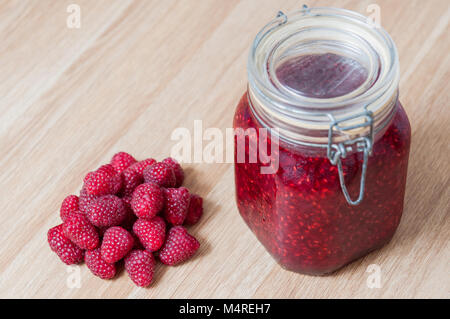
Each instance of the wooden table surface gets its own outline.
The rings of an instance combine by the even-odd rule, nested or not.
[[[67,194],[78,194],[84,174],[109,159],[118,150],[128,151],[140,159],[152,156],[160,159],[168,155],[175,142],[170,140],[171,133],[177,126],[192,129],[194,120],[201,119],[204,127],[231,128],[234,108],[246,87],[246,66],[248,50],[254,36],[280,9],[286,12],[298,9],[302,3],[296,0],[95,0],[52,1],[48,0],[1,0],[0,5],[0,219],[0,297],[112,298],[195,298],[264,297],[283,298],[450,297],[449,150],[450,124],[450,49],[449,26],[450,10],[448,0],[413,1],[407,0],[377,1],[381,9],[381,23],[393,37],[399,49],[402,71],[401,98],[412,124],[412,143],[404,215],[396,235],[390,244],[327,277],[309,277],[282,270],[261,246],[239,216],[234,199],[233,164],[183,164],[187,169],[186,186],[206,198],[204,218],[191,231],[203,244],[195,258],[177,267],[157,267],[154,284],[146,290],[134,286],[123,271],[116,280],[105,281],[93,276],[84,264],[71,269],[64,265],[49,248],[46,239],[47,230],[60,222],[58,215],[60,202]],[[374,1],[304,1],[310,6],[337,6],[368,14],[365,8]],[[81,9],[81,28],[67,28],[67,5],[77,3]],[[381,270],[381,288],[369,288],[367,267],[372,264],[379,265]],[[66,283],[78,270],[81,277],[80,288],[72,287]]]

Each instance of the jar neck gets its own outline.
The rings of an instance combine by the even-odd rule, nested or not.
[[[276,128],[280,138],[299,144],[322,147],[328,147],[331,139],[335,143],[342,143],[371,135],[375,139],[383,133],[392,119],[398,99],[399,65],[397,51],[393,41],[384,30],[369,23],[367,18],[362,15],[342,9],[324,8],[313,8],[302,10],[291,15],[280,14],[260,31],[253,44],[248,61],[249,93],[249,102],[256,119],[266,128]],[[315,81],[309,82],[300,77],[299,87],[291,86],[281,69],[293,60],[296,68],[305,68],[303,74],[310,79],[310,70],[326,58],[331,59],[331,67],[339,68],[343,78],[335,83],[345,88],[345,81],[354,76],[351,89],[333,93],[325,86],[318,89]],[[289,73],[287,78],[295,76]]]

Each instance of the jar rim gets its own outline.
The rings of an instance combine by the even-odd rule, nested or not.
[[[393,40],[383,28],[369,23],[368,17],[346,9],[323,7],[305,8],[286,15],[281,12],[257,34],[250,51],[248,63],[249,93],[252,108],[257,118],[270,128],[278,128],[281,135],[288,139],[303,140],[309,143],[327,144],[326,137],[327,130],[334,121],[353,116],[366,110],[373,114],[375,131],[381,131],[391,118],[398,97],[399,69],[398,52]],[[274,85],[270,72],[273,72],[272,59],[278,48],[290,36],[301,36],[305,39],[317,36],[329,39],[330,35],[319,28],[335,29],[344,42],[349,40],[366,54],[372,73],[364,85],[343,95],[329,98],[321,98],[304,96],[287,92]],[[368,134],[368,128],[359,128],[339,135],[338,139],[347,140]],[[352,124],[362,120],[353,118]],[[378,70],[379,74],[374,74],[373,70]]]

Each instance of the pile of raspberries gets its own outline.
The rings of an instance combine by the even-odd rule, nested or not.
[[[71,195],[65,198],[60,209],[60,216],[63,223],[50,229],[48,233],[48,242],[51,248],[65,264],[70,265],[84,261],[93,274],[103,279],[111,279],[116,275],[118,263],[124,258],[125,268],[130,278],[137,286],[146,287],[152,282],[156,256],[163,264],[172,266],[185,261],[194,255],[200,245],[196,238],[189,234],[183,225],[192,225],[198,222],[203,212],[203,200],[200,196],[190,193],[183,185],[184,173],[179,163],[170,157],[158,162],[151,158],[139,162],[128,153],[121,152],[114,155],[111,162],[86,175],[79,196]]]

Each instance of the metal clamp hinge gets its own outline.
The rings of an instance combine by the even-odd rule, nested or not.
[[[337,165],[341,189],[347,201],[351,205],[358,205],[362,202],[364,195],[368,159],[372,151],[374,138],[373,121],[373,114],[366,107],[365,112],[341,119],[337,121],[331,114],[327,114],[331,120],[328,137],[327,156],[330,161],[333,165]],[[356,145],[356,150],[363,153],[363,163],[361,175],[359,196],[356,200],[352,200],[345,184],[345,179],[342,166],[342,158],[346,158],[348,152],[353,150],[353,145]],[[354,139],[338,143],[333,143],[333,134],[335,131],[342,132],[364,127],[369,127],[369,132],[368,136],[362,137],[358,137]],[[340,124],[350,120],[358,119],[359,117],[364,119],[363,123],[347,126],[340,126]]]

